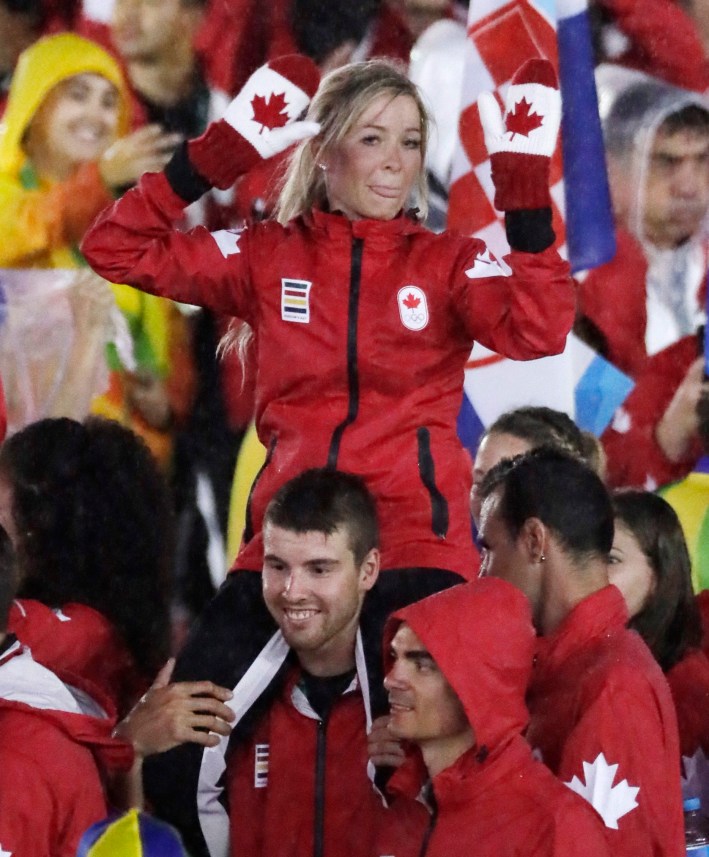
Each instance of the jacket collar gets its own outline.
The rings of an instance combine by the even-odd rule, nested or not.
[[[574,607],[552,635],[539,638],[537,650],[537,671],[554,670],[570,657],[587,647],[588,643],[625,627],[629,619],[627,608],[620,592],[616,586],[610,584],[585,598]]]
[[[531,750],[525,739],[520,735],[511,735],[508,740],[501,744],[491,753],[474,746],[461,755],[454,763],[434,777],[432,781],[433,791],[440,810],[452,808],[459,804],[466,804],[477,795],[489,788],[492,782],[510,777],[512,771],[517,772],[529,761]],[[418,798],[427,780],[427,773],[419,751],[415,748],[407,758],[406,762],[392,776],[387,791],[394,795],[399,795],[414,799]]]
[[[318,208],[313,208],[303,216],[303,220],[308,227],[326,232],[330,237],[353,238],[391,237],[425,231],[423,227],[415,220],[412,212],[402,212],[396,217],[388,221],[372,219],[351,220],[342,214],[328,212]]]

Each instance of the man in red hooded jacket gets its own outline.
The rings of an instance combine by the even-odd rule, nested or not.
[[[480,531],[483,550],[482,573],[502,578],[518,587],[528,597],[539,637],[533,679],[527,698],[532,717],[526,738],[557,777],[588,800],[602,816],[611,853],[616,857],[679,857],[685,853],[678,758],[679,746],[676,717],[670,691],[661,669],[640,637],[626,628],[628,613],[618,589],[608,584],[607,561],[613,538],[613,513],[608,494],[599,477],[574,457],[543,448],[496,465],[480,487],[484,498]]]
[[[519,591],[501,580],[485,579],[441,592],[395,613],[387,626],[389,671],[385,680],[391,709],[390,732],[413,743],[417,749],[394,776],[389,786],[395,795],[389,817],[384,821],[375,853],[395,857],[441,857],[452,854],[474,854],[478,857],[543,857],[575,855],[597,857],[609,854],[600,817],[591,807],[562,785],[534,756],[521,734],[529,720],[524,698],[532,667],[535,639],[529,606]],[[427,780],[422,800],[415,800]]]

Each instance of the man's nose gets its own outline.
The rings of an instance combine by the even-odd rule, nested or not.
[[[390,669],[384,679],[384,686],[387,691],[392,690],[400,690],[405,684],[401,668],[396,660]]]
[[[304,588],[303,576],[299,570],[292,570],[289,574],[286,581],[284,591],[287,596],[292,599],[298,598],[302,595]]]

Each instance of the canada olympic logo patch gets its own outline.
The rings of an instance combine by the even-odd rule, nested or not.
[[[402,324],[408,329],[414,331],[422,330],[428,324],[429,318],[426,296],[422,289],[413,285],[407,285],[399,290],[397,297],[397,303]]]

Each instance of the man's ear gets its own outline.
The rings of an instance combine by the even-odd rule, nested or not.
[[[532,563],[537,563],[544,560],[549,539],[547,528],[539,518],[531,517],[525,521],[518,537],[526,553],[527,559]]]
[[[360,583],[363,591],[367,591],[371,589],[378,579],[380,568],[380,553],[377,548],[373,548],[367,554],[360,565]]]

